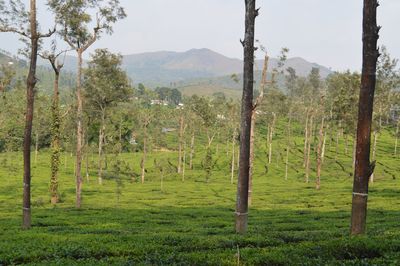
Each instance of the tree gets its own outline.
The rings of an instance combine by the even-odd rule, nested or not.
[[[14,78],[16,73],[14,68],[13,67],[8,65],[2,64],[0,67],[0,93],[4,93],[11,84]]]
[[[10,32],[18,34],[29,41],[30,53],[29,60],[30,58],[29,70],[27,78],[27,92],[24,139],[24,149],[23,153],[24,161],[24,175],[23,179],[24,184],[23,193],[23,218],[22,227],[28,230],[31,226],[31,187],[31,137],[33,120],[34,104],[35,86],[37,82],[36,73],[37,58],[39,47],[39,40],[46,37],[50,37],[54,32],[54,30],[44,34],[38,32],[38,22],[36,18],[36,0],[30,0],[30,8],[28,12],[19,0],[14,1],[10,1],[8,6],[6,7],[3,1],[0,4],[0,10],[2,10],[2,14],[0,17],[0,32]]]
[[[61,143],[61,134],[60,130],[61,122],[60,112],[59,85],[60,73],[64,63],[58,60],[59,56],[66,53],[66,51],[62,51],[56,54],[55,51],[56,49],[55,42],[54,42],[50,52],[46,52],[39,54],[42,58],[48,60],[51,65],[54,72],[53,99],[52,98],[51,111],[52,116],[51,127],[51,172],[50,185],[51,203],[54,204],[58,203],[59,199],[58,186],[58,174],[60,162]]]
[[[247,231],[248,217],[248,198],[249,178],[250,156],[250,142],[251,120],[251,116],[253,105],[253,91],[254,75],[253,71],[254,65],[254,42],[255,20],[258,14],[258,8],[256,11],[256,0],[245,0],[245,37],[242,43],[244,50],[243,92],[242,96],[241,119],[240,142],[240,153],[239,170],[235,217],[236,215],[236,224],[235,228],[237,233],[244,233]]]
[[[76,178],[76,207],[80,209],[81,203],[82,177],[81,173],[83,138],[83,128],[82,124],[83,114],[83,107],[81,90],[83,54],[88,48],[100,38],[101,33],[105,31],[108,34],[112,34],[113,30],[112,25],[118,20],[126,17],[125,11],[119,4],[119,0],[110,0],[106,2],[103,0],[92,0],[88,1],[76,0],[49,0],[49,6],[56,15],[56,21],[62,28],[60,34],[64,40],[69,45],[71,49],[75,50],[78,56],[78,71],[76,83],[76,90],[77,114],[76,122],[77,126],[76,145],[76,168],[75,172]],[[95,14],[95,19],[92,32],[89,28],[93,18],[93,14]]]
[[[84,86],[85,90],[85,98],[87,101],[87,105],[100,116],[99,139],[98,145],[99,159],[99,171],[98,180],[99,184],[102,184],[102,174],[103,148],[105,136],[105,122],[107,118],[108,110],[110,107],[114,106],[119,102],[127,101],[132,93],[127,75],[121,68],[122,56],[110,53],[107,49],[97,49],[91,59],[85,72]]]
[[[377,60],[379,56],[379,52],[377,48],[377,41],[379,37],[379,28],[376,19],[378,3],[377,0],[364,0],[363,15],[363,60],[360,95],[359,100],[359,106],[357,130],[357,137],[356,156],[354,176],[352,204],[351,225],[351,235],[365,234],[367,211],[368,181],[374,169],[374,163],[370,163],[371,126],[373,109],[373,104],[376,81],[376,72]]]

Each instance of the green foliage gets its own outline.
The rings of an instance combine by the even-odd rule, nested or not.
[[[361,83],[361,79],[360,74],[347,71],[343,73],[335,73],[330,76],[327,80],[327,92],[330,106],[333,117],[334,122],[336,122],[338,126],[340,125],[346,132],[352,134],[355,132],[357,120],[358,105],[357,105]]]
[[[80,48],[85,46],[92,41],[94,36],[96,39],[103,30],[110,35],[113,31],[112,25],[118,20],[126,17],[125,11],[119,4],[118,0],[107,1],[103,0],[91,0],[87,1],[79,0],[49,0],[48,4],[52,11],[55,13],[57,22],[61,27],[60,35],[64,37],[69,43],[71,45],[77,48]],[[92,32],[92,28],[94,28],[94,33]]]
[[[91,110],[101,112],[105,109],[119,102],[128,101],[132,93],[128,78],[125,73],[121,68],[122,56],[110,53],[107,49],[97,49],[88,64],[88,68],[85,71],[85,78],[84,82],[85,92],[85,97],[87,104]]]

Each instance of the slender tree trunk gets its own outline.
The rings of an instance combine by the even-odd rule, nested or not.
[[[305,128],[304,133],[304,139],[303,160],[303,167],[306,167],[307,157],[308,138],[308,133],[309,115],[309,109],[307,109],[306,116]]]
[[[31,188],[30,190],[31,182],[31,140],[32,128],[34,105],[34,99],[36,80],[36,70],[38,47],[38,39],[36,13],[36,0],[30,0],[30,34],[31,48],[29,72],[27,79],[27,93],[26,95],[27,99],[25,120],[24,139],[24,147],[23,152],[24,164],[23,187],[23,209],[22,213],[23,217],[22,226],[23,229],[29,229],[31,226]]]
[[[186,162],[186,141],[183,146],[183,157],[182,172],[182,182],[186,181],[185,180],[185,176]]]
[[[319,135],[317,151],[317,170],[316,189],[319,190],[320,188],[320,184],[322,165],[322,148],[324,140],[324,121],[325,117],[323,117],[321,123],[319,131]]]
[[[184,119],[182,114],[179,120],[180,127],[179,132],[179,139],[178,141],[179,145],[178,156],[178,160],[177,173],[180,174],[182,169],[182,148],[183,144],[184,126]]]
[[[83,128],[82,124],[83,108],[81,91],[82,71],[82,55],[83,51],[80,49],[78,49],[78,65],[77,86],[76,90],[77,104],[77,127],[76,160],[75,166],[76,186],[76,207],[79,208],[81,207],[82,182],[81,166],[82,162],[82,146]]]
[[[326,149],[327,132],[329,129],[329,124],[328,124],[324,134],[322,149],[321,160],[322,158],[322,164],[324,161]]]
[[[251,121],[250,140],[250,147],[249,166],[249,178],[248,201],[248,205],[251,206],[252,202],[252,193],[253,181],[252,183],[253,178],[254,160],[255,157],[254,152],[254,145],[255,137],[254,135],[255,131],[256,113],[254,109],[252,110]]]
[[[305,182],[308,183],[309,183],[310,165],[311,146],[311,143],[313,135],[313,119],[314,119],[313,115],[311,115],[309,124],[309,128],[308,133],[309,131],[308,137],[307,144],[308,142],[307,150],[306,161],[305,178]]]
[[[289,158],[290,147],[291,135],[291,118],[292,120],[291,112],[289,112],[289,120],[287,129],[288,133],[287,140],[286,152],[285,169],[285,180],[289,179],[288,178],[288,174]]]
[[[98,152],[99,159],[98,164],[99,164],[98,175],[98,182],[101,186],[102,183],[102,179],[103,165],[102,166],[103,160],[103,146],[104,142],[105,126],[105,109],[102,110],[101,119],[101,123],[99,131],[99,135]]]
[[[269,157],[268,155],[269,159],[269,164],[271,164],[272,160],[272,144],[274,132],[276,119],[276,115],[277,114],[273,113],[273,119],[271,124],[271,128],[269,132],[270,136],[269,134]]]
[[[193,170],[193,159],[194,153],[195,149],[194,151],[195,139],[195,133],[193,130],[191,138],[190,151],[190,152],[189,169]]]
[[[351,221],[351,234],[356,235],[365,233],[366,225],[367,208],[368,186],[368,180],[373,172],[374,165],[370,163],[369,159],[370,155],[371,127],[373,108],[373,103],[376,81],[376,66],[379,55],[377,48],[377,44],[379,28],[376,22],[376,16],[378,4],[377,0],[364,0],[363,17],[363,62],[360,94],[359,101],[359,107],[357,133],[357,143],[356,164],[354,176]]]
[[[251,116],[253,105],[253,89],[254,77],[253,73],[254,61],[254,43],[255,19],[258,14],[258,12],[255,7],[255,0],[246,0],[245,3],[246,8],[245,29],[245,37],[243,42],[244,52],[243,91],[242,99],[241,116],[240,152],[239,171],[236,206],[236,210],[235,214],[236,218],[236,223],[235,228],[237,233],[244,233],[247,231],[248,217],[248,200],[250,156],[250,142],[251,120]]]
[[[60,149],[61,151],[60,142],[60,126],[61,120],[60,122],[59,99],[59,73],[57,70],[55,73],[54,88],[54,92],[52,106],[52,133],[51,148],[52,152],[51,159],[51,176],[50,183],[51,203],[54,204],[58,203],[58,174],[60,162]]]

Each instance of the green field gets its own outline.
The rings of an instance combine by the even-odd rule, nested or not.
[[[196,154],[195,170],[186,170],[185,183],[175,172],[165,175],[162,186],[159,173],[154,169],[153,159],[162,157],[176,160],[177,153],[173,151],[151,152],[149,160],[146,183],[132,182],[129,176],[113,174],[112,165],[118,156],[109,155],[108,178],[99,186],[96,181],[96,156],[90,156],[90,182],[85,181],[83,189],[83,209],[74,208],[75,193],[73,169],[74,158],[68,154],[66,169],[63,155],[59,179],[62,202],[54,207],[49,204],[50,153],[40,150],[37,163],[33,163],[32,192],[32,230],[21,231],[22,153],[0,153],[0,265],[26,264],[35,265],[249,265],[400,265],[400,188],[399,184],[400,158],[393,155],[394,140],[386,130],[381,137],[378,145],[375,181],[370,187],[367,236],[350,238],[349,230],[352,185],[351,150],[345,155],[342,138],[337,163],[334,159],[334,142],[328,141],[320,191],[315,190],[314,167],[309,184],[304,183],[302,164],[302,138],[296,138],[290,154],[289,180],[284,180],[284,136],[279,134],[275,138],[272,164],[265,166],[264,138],[259,138],[253,192],[254,197],[249,216],[249,232],[244,236],[234,233],[234,216],[236,184],[230,184],[229,159],[222,141],[219,145],[219,151],[214,155],[218,160],[210,182],[205,182],[204,172],[201,168],[202,150]],[[119,157],[139,171],[140,153],[124,153]]]

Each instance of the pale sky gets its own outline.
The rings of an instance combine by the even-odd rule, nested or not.
[[[244,0],[121,0],[121,5],[125,7],[128,17],[114,25],[114,33],[111,37],[105,35],[91,48],[90,52],[97,48],[108,48],[112,51],[124,54],[130,54],[163,50],[174,51],[184,51],[194,48],[208,48],[225,55],[229,57],[242,58],[242,47],[238,40],[244,36]],[[318,63],[330,67],[334,70],[361,70],[361,46],[362,0],[258,0],[256,5],[260,8],[260,15],[256,20],[256,36],[267,48],[271,56],[276,56],[282,46],[290,49],[289,57],[300,56],[309,61]],[[400,58],[400,35],[398,29],[400,22],[400,0],[381,0],[381,5],[378,10],[378,24],[382,26],[379,43],[387,46],[388,50],[393,57]],[[2,34],[0,48],[16,53],[19,43],[17,38],[9,34]],[[50,25],[52,20],[51,15],[45,13],[44,0],[38,0],[39,5],[40,21],[42,28]]]

